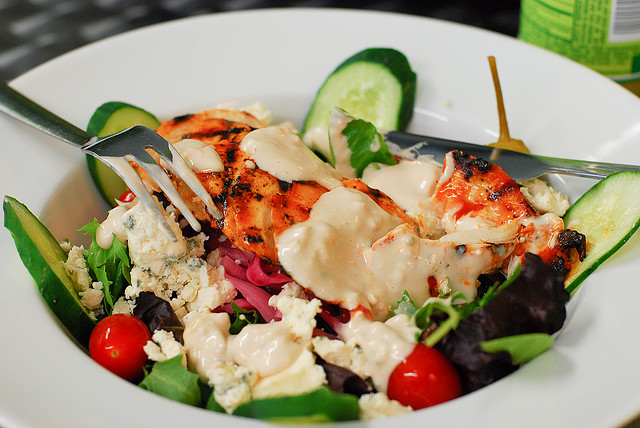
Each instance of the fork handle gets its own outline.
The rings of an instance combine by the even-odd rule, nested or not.
[[[572,175],[585,178],[602,179],[616,172],[625,171],[640,171],[640,166],[636,165],[607,163],[603,162],[558,158],[536,155],[531,155],[545,163],[551,173]]]
[[[10,87],[4,82],[0,81],[0,111],[37,129],[72,145],[81,147],[96,137],[76,127],[28,98]]]

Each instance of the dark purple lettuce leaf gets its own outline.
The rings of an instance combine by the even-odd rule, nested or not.
[[[458,327],[447,334],[435,347],[447,357],[456,368],[461,378],[463,393],[471,392],[496,381],[514,371],[517,367],[512,364],[509,354],[505,352],[493,353],[484,352],[479,345],[480,342],[508,336],[532,333],[543,333],[552,334],[561,328],[566,317],[565,305],[569,298],[569,294],[564,288],[563,276],[545,264],[539,256],[527,253],[524,259],[520,275],[514,282],[499,293],[485,306],[473,312],[459,323]]]
[[[141,292],[138,297],[136,305],[132,314],[144,322],[152,333],[156,330],[161,329],[173,333],[175,339],[179,342],[183,344],[183,332],[184,328],[172,308],[169,302],[156,296],[151,292]]]
[[[316,356],[316,363],[323,367],[327,378],[328,386],[333,392],[340,393],[344,393],[359,396],[370,393],[375,391],[372,385],[350,370],[343,367],[326,362],[318,356]]]

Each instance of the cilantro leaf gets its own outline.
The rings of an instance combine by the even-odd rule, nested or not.
[[[361,119],[354,119],[347,123],[346,127],[342,130],[342,134],[347,137],[347,144],[351,152],[350,162],[352,167],[355,169],[357,177],[361,177],[364,170],[370,163],[377,163],[389,165],[394,165],[398,163],[389,150],[382,136],[373,124]]]
[[[261,316],[259,314],[256,310],[246,310],[241,308],[235,303],[231,301],[231,305],[235,313],[229,315],[231,316],[232,322],[229,329],[229,333],[233,335],[238,334],[246,325],[251,324],[255,324],[262,320]]]
[[[105,310],[107,314],[111,313],[116,300],[123,294],[126,287],[130,282],[130,262],[127,247],[114,238],[110,249],[104,249],[97,244],[96,237],[96,231],[100,224],[95,218],[93,221],[79,229],[87,235],[92,237],[92,242],[89,249],[85,250],[84,254],[90,274],[95,281],[99,281],[103,284],[104,302]]]

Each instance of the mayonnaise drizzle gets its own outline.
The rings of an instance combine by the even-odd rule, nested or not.
[[[321,299],[342,303],[346,308],[353,309],[360,305],[376,307],[382,303],[380,310],[386,313],[387,302],[380,302],[380,296],[384,294],[382,284],[372,285],[371,277],[366,274],[364,253],[378,239],[382,237],[390,230],[401,223],[400,219],[389,214],[381,208],[367,195],[359,191],[343,187],[338,187],[322,195],[313,207],[307,221],[295,224],[276,238],[279,261],[298,283],[311,290]]]
[[[390,166],[382,166],[372,164],[364,170],[362,180],[371,187],[382,191],[394,200],[396,204],[409,213],[418,213],[425,209],[435,190],[438,179],[441,174],[442,167],[432,161],[420,160],[401,160],[398,164]]]
[[[189,365],[204,377],[208,377],[207,370],[217,361],[230,361],[254,370],[260,377],[267,377],[286,369],[294,363],[306,349],[303,345],[293,341],[287,327],[281,322],[248,325],[244,327],[238,335],[229,335],[230,320],[227,313],[198,313],[188,320],[184,333],[184,339],[188,357]]]
[[[412,226],[389,214],[381,208],[367,195],[352,189],[340,187],[323,194],[313,207],[308,220],[294,225],[276,237],[279,262],[293,278],[320,298],[352,310],[361,306],[372,311],[374,319],[384,319],[406,289],[417,304],[421,304],[430,296],[428,278],[433,276],[440,291],[462,291],[470,300],[476,296],[477,277],[482,273],[498,267],[514,247],[510,245],[493,245],[482,240],[483,236],[500,238],[499,243],[515,237],[516,225],[508,225],[498,230],[489,229],[471,238],[471,242],[465,242],[464,235],[454,239],[432,240],[419,237]]]
[[[359,312],[355,314],[347,324],[340,330],[339,334],[346,341],[353,341],[362,349],[366,356],[366,364],[365,371],[370,375],[377,390],[386,393],[389,377],[396,366],[408,356],[416,345],[415,337],[407,337],[408,333],[399,327],[404,324],[404,328],[409,329],[408,317],[402,317],[402,324],[393,318],[386,322],[372,321],[365,317],[363,313]]]
[[[246,135],[239,147],[248,154],[258,167],[280,180],[289,182],[296,181],[316,181],[329,190],[342,185],[339,174],[332,168],[317,157],[300,139],[294,132],[286,128],[268,127],[255,130]]]
[[[193,139],[185,139],[172,144],[176,149],[193,171],[197,173],[204,173],[219,172],[224,170],[224,165],[220,157],[213,146],[211,146],[201,141]]]
[[[113,242],[114,234],[118,240],[123,243],[127,241],[127,237],[123,226],[122,219],[123,215],[128,211],[129,207],[122,205],[110,210],[107,217],[98,227],[96,231],[96,241],[99,246],[104,249],[109,249]]]
[[[287,368],[294,363],[305,349],[303,345],[293,341],[286,327],[281,321],[267,324],[254,324],[245,326],[237,336],[232,336],[228,342],[228,354],[229,358],[238,364],[253,368],[260,377],[269,376]]]

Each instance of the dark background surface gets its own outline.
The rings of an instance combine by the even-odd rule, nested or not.
[[[5,0],[0,0],[0,79],[9,80],[52,58],[78,47],[103,38],[132,29],[152,24],[195,15],[236,10],[281,7],[322,7],[366,9],[399,12],[448,20],[484,28],[513,36],[517,35],[520,0],[429,0],[365,1],[310,0],[302,1],[227,0]]]

